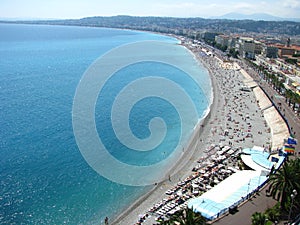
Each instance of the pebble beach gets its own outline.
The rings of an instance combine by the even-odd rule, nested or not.
[[[260,146],[267,149],[272,150],[272,138],[274,126],[266,120],[261,104],[264,100],[265,96],[259,96],[246,86],[250,76],[247,73],[237,62],[230,62],[226,61],[219,56],[203,46],[194,47],[194,45],[185,44],[201,65],[208,69],[212,82],[214,99],[211,105],[209,114],[200,123],[195,130],[180,162],[174,169],[175,173],[162,182],[153,186],[152,191],[143,196],[127,209],[110,224],[143,224],[148,225],[157,223],[157,219],[163,211],[173,212],[186,206],[188,200],[197,196],[202,193],[193,192],[191,187],[193,182],[197,179],[202,179],[203,171],[210,174],[217,169],[222,169],[229,172],[216,177],[220,181],[230,175],[229,168],[233,174],[235,170],[239,170],[239,163],[236,157],[243,148],[250,148],[254,146]],[[217,152],[221,150],[228,151],[228,153],[217,161],[222,166],[218,167],[216,163]],[[284,131],[279,138],[284,138],[287,134],[284,129]],[[177,203],[180,198],[180,204]]]

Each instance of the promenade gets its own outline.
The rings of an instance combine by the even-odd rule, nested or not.
[[[266,187],[252,197],[250,201],[245,202],[242,206],[238,208],[238,212],[234,214],[228,214],[212,224],[219,225],[236,225],[234,224],[243,225],[251,225],[251,217],[253,213],[258,212],[263,212],[267,209],[275,205],[277,201],[268,196],[267,198],[265,190],[268,188]],[[295,137],[299,140],[300,136],[300,119],[296,116],[292,110],[287,104],[284,97],[280,96],[270,85],[259,76],[257,72],[250,67],[244,64],[242,66],[252,78],[256,80],[267,95],[271,101],[273,105],[275,105],[278,110],[287,121],[290,129]],[[296,153],[293,157],[299,157],[300,152],[299,145],[296,148]]]
[[[271,208],[275,205],[277,201],[276,201],[270,197],[268,197],[267,198],[265,190],[268,188],[265,187],[259,192],[253,196],[246,202],[238,208],[238,211],[233,214],[227,214],[221,218],[217,221],[212,224],[217,225],[250,225],[252,224],[251,219],[252,214],[256,212],[264,212],[267,208]]]
[[[247,72],[259,85],[264,91],[265,93],[269,98],[272,103],[286,121],[291,132],[297,140],[300,140],[300,119],[295,113],[292,109],[287,103],[285,97],[281,95],[276,91],[260,76],[259,75],[257,71],[256,71],[245,63],[242,63],[242,66]],[[295,156],[295,157],[299,157],[300,155],[300,145],[296,145]]]
[[[273,102],[270,96],[274,95],[274,91],[268,85],[262,87],[261,82],[257,83],[257,77],[253,76],[256,72],[247,66],[243,65],[243,69],[241,71],[245,78],[244,83],[249,84],[249,88],[253,87],[253,91],[258,98],[259,96],[259,103],[260,108],[265,114],[269,114],[269,112],[275,105],[276,109],[272,112],[272,116],[276,110],[276,117],[264,116],[273,130],[272,139],[274,142],[272,147],[273,150],[283,145],[283,138],[287,138],[289,134],[287,126],[284,122],[280,117],[281,111],[278,114],[276,105],[281,101]],[[275,205],[276,201],[265,194],[266,187],[262,189],[239,207],[237,212],[233,214],[228,213],[213,223],[219,225],[232,225],[236,224],[241,225],[251,225],[251,217],[253,213],[258,212],[263,212],[267,209]],[[300,120],[299,124],[296,117],[292,114],[292,110],[285,110],[286,113],[282,115],[286,120],[293,121],[292,125],[290,122],[290,128],[293,127],[294,131],[296,130],[295,134],[299,136],[299,131]],[[274,123],[279,117],[280,123]],[[266,87],[268,87],[267,91],[260,89]],[[274,141],[274,132],[276,137],[277,140]],[[278,98],[282,101],[283,101],[283,98]],[[284,104],[281,102],[280,106]],[[281,106],[278,110],[282,109]]]

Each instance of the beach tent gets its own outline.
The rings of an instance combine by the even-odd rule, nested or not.
[[[264,151],[265,149],[263,147],[257,146],[253,146],[252,150],[259,151]]]
[[[288,153],[293,154],[295,151],[295,146],[286,144],[284,146],[284,151]]]

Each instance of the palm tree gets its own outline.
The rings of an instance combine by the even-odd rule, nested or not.
[[[162,225],[172,225],[173,224],[172,221],[168,220],[163,220],[162,222],[161,220],[159,224]]]
[[[279,93],[281,94],[285,93],[285,87],[283,82],[281,82],[283,81],[279,82],[278,87]]]
[[[186,208],[186,209],[178,211],[173,215],[170,217],[169,221],[164,223],[160,223],[160,224],[167,225],[173,225],[177,224],[184,225],[206,225],[206,221],[205,219],[201,214],[197,213],[194,212],[193,209]]]
[[[295,92],[293,92],[293,110],[297,109],[296,108],[296,104],[299,104],[300,100],[299,98],[300,98],[299,94],[298,94]]]
[[[298,104],[297,113],[299,116],[300,108],[300,95],[296,93],[295,100],[296,103]]]
[[[258,212],[256,212],[251,216],[252,224],[253,225],[266,225],[268,221],[268,219],[266,215],[266,214]]]
[[[270,221],[275,222],[275,221],[279,221],[281,213],[280,212],[280,205],[278,202],[274,207],[270,208],[268,208],[265,212],[265,213]]]
[[[294,169],[295,175],[294,179],[295,181],[295,185],[293,190],[296,190],[297,194],[295,197],[294,201],[293,210],[296,212],[300,212],[300,158],[296,158],[295,160],[291,161],[292,166]]]
[[[285,93],[286,101],[290,107],[291,100],[293,93],[290,89],[287,89]]]
[[[288,205],[290,201],[290,195],[295,188],[300,194],[300,171],[299,173],[300,165],[300,160],[298,159],[296,160],[292,160],[288,162],[285,162],[281,168],[274,173],[270,173],[269,182],[270,180],[270,185],[268,191],[272,197],[278,201],[280,201],[280,206],[281,210],[287,210]]]

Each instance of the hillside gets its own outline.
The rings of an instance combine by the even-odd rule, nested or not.
[[[243,20],[214,19],[192,18],[157,17],[143,17],[121,16],[114,16],[110,17],[89,17],[80,19],[60,20],[23,21],[7,21],[5,22],[16,23],[41,24],[70,25],[85,26],[106,27],[132,29],[154,31],[173,33],[177,33],[179,34],[188,30],[210,30],[218,32],[247,33],[253,32],[258,33],[263,33],[285,35],[300,35],[300,22],[284,21],[265,21]]]

